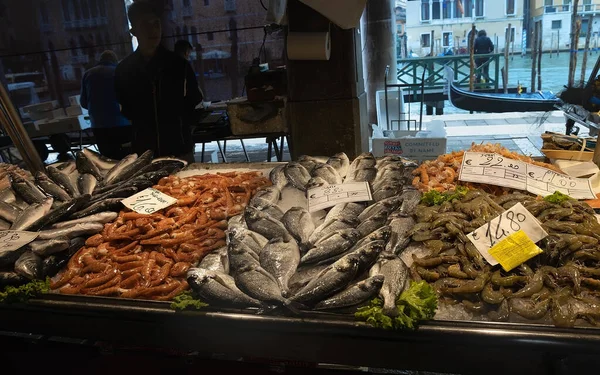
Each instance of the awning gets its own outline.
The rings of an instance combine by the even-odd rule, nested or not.
[[[219,50],[212,50],[203,53],[202,56],[203,59],[227,59],[231,57],[230,53]]]

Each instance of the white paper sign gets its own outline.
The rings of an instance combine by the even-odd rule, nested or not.
[[[314,212],[343,203],[368,201],[372,200],[372,194],[368,182],[354,182],[356,183],[351,183],[335,185],[330,185],[326,187],[319,187],[308,190],[308,212]]]
[[[143,214],[150,214],[170,206],[176,203],[177,199],[167,195],[153,188],[148,188],[131,196],[121,201],[125,206],[138,213]]]
[[[503,239],[521,229],[534,243],[540,241],[548,235],[537,220],[521,203],[518,203],[499,216],[467,235],[469,239],[475,246],[489,264],[494,265],[499,263],[489,254],[488,250]]]
[[[557,191],[577,199],[596,199],[590,179],[576,178],[561,174],[546,168],[504,157],[498,154],[492,153],[465,152],[458,179],[463,181],[489,184],[527,191],[544,197],[552,194]]]
[[[9,251],[15,250],[31,242],[38,237],[38,233],[34,232],[20,231],[7,230],[5,231],[0,231],[0,250],[4,250]]]

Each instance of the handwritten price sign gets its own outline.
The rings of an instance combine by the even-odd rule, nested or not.
[[[500,262],[492,256],[489,251],[501,241],[517,232],[522,231],[534,243],[540,241],[548,235],[540,225],[537,220],[522,204],[518,203],[501,215],[493,219],[489,222],[470,233],[467,236],[490,265],[495,265]]]
[[[317,187],[308,191],[308,211],[313,212],[334,206],[340,203],[359,202],[373,200],[368,182],[355,182],[357,183],[352,183],[336,185],[330,185],[326,187]]]
[[[143,214],[152,214],[160,210],[170,206],[176,203],[177,199],[169,196],[153,188],[149,188],[121,201],[125,206],[138,213]]]
[[[39,234],[35,232],[17,231],[6,230],[8,231],[0,231],[0,250],[4,250],[9,251],[15,250],[33,241]]]

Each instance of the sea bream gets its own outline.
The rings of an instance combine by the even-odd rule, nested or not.
[[[268,242],[261,252],[259,260],[261,266],[268,272],[275,277],[281,290],[282,297],[288,297],[290,293],[288,284],[291,277],[295,272],[298,266],[300,259],[300,254],[298,246],[295,240],[291,239],[286,242],[281,238],[274,238]]]
[[[273,168],[269,174],[269,178],[275,187],[276,187],[281,190],[285,187],[288,183],[287,179],[283,170],[285,166],[286,165],[279,165],[274,168]]]
[[[258,233],[267,238],[272,238],[281,237],[286,241],[290,239],[291,237],[289,233],[283,224],[269,215],[253,207],[246,206],[244,215],[248,228],[253,231]]]
[[[318,163],[309,174],[313,177],[319,177],[326,181],[331,185],[340,184],[344,181],[336,170],[331,165],[324,163]]]
[[[286,178],[291,185],[297,189],[302,191],[306,191],[306,186],[311,177],[310,174],[305,167],[301,164],[297,162],[290,162],[285,166],[283,170]]]
[[[331,165],[338,173],[342,178],[346,177],[350,164],[349,158],[344,152],[340,152],[331,157],[327,160],[327,164]]]
[[[225,246],[211,252],[205,256],[202,260],[198,265],[198,268],[205,269],[211,271],[216,271],[224,273],[229,275],[229,260],[227,246]]]
[[[243,292],[237,287],[233,278],[227,274],[216,271],[200,268],[190,268],[187,274],[187,280],[192,289],[204,300],[210,303],[215,303],[243,307],[260,307],[263,305],[260,301],[249,296]]]
[[[27,245],[28,248],[36,254],[40,256],[46,256],[63,251],[69,248],[70,244],[70,239],[65,236],[59,236],[54,238],[46,240],[37,240],[32,242]]]
[[[94,189],[96,188],[98,181],[93,175],[89,174],[83,174],[78,177],[77,183],[78,181],[78,188],[81,194],[88,194],[92,195],[94,193]]]
[[[281,291],[277,281],[272,275],[258,264],[249,263],[240,268],[235,274],[235,284],[244,292],[251,297],[261,301],[272,303],[279,303],[285,306],[290,306],[290,301],[285,298],[281,295]]]
[[[266,187],[262,187],[257,190],[255,194],[252,198],[249,203],[250,206],[261,209],[266,206],[271,206],[275,204],[280,200],[281,196],[281,192],[279,188],[275,186],[270,186]]]
[[[307,210],[301,207],[292,207],[283,215],[282,222],[288,231],[297,242],[301,250],[305,250],[309,245],[309,239],[315,228],[312,216]]]
[[[411,240],[410,231],[416,223],[412,216],[408,216],[404,217],[400,215],[392,214],[389,218],[389,226],[392,228],[391,237],[386,246],[385,252],[397,254],[398,255],[407,247]]]
[[[338,217],[337,219],[329,222],[324,222],[321,226],[317,227],[309,239],[309,242],[315,246],[319,244],[319,242],[325,238],[331,233],[343,229],[355,228],[360,222],[357,218],[345,217]]]
[[[357,242],[360,237],[360,233],[354,229],[350,228],[348,229],[343,229],[332,232],[324,238],[314,247],[310,249],[302,256],[301,261],[302,264],[314,263],[329,259],[344,252],[349,249]]]
[[[30,280],[39,279],[41,274],[42,266],[42,258],[30,250],[26,250],[15,262],[14,271],[18,274]]]
[[[393,254],[384,253],[372,267],[369,273],[370,277],[381,275],[384,277],[384,282],[379,293],[383,300],[383,313],[389,316],[397,316],[398,314],[396,303],[397,299],[404,289],[408,279],[408,269],[402,260],[397,256]]]
[[[357,305],[366,301],[375,296],[381,288],[385,278],[381,275],[377,275],[354,284],[342,291],[329,298],[318,303],[314,308],[318,310],[335,309]]]
[[[84,152],[81,151],[76,153],[76,167],[80,174],[90,174],[98,180],[102,180],[103,178],[99,168],[88,158]]]

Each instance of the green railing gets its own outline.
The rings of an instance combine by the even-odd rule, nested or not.
[[[400,83],[407,84],[420,84],[423,70],[426,70],[425,79],[425,89],[444,89],[446,84],[445,73],[445,66],[450,66],[454,72],[454,81],[458,86],[469,88],[470,64],[470,55],[456,55],[452,56],[397,59],[397,68],[398,72],[397,77]],[[489,54],[485,55],[477,55],[476,58],[488,58],[487,62],[481,66],[475,69],[475,76],[483,76],[483,69],[485,65],[489,65],[489,81],[481,83],[474,83],[475,89],[484,88],[498,90],[500,83],[500,58],[504,56],[503,54]]]

